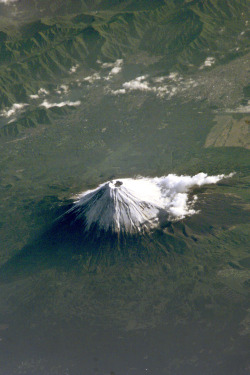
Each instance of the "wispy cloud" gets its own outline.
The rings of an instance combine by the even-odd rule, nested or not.
[[[40,88],[38,91],[39,96],[40,95],[44,95],[42,94],[47,95],[49,94],[49,91],[44,88]]]
[[[1,115],[2,116],[7,118],[14,115],[18,112],[21,112],[23,109],[24,108],[30,104],[24,103],[15,103],[8,109],[6,109],[2,110]]]
[[[101,68],[104,69],[111,69],[107,77],[104,78],[107,80],[111,79],[114,75],[116,75],[122,71],[123,61],[123,59],[118,59],[113,63],[104,63],[98,62],[101,63]]]
[[[114,64],[114,66],[111,70],[109,74],[109,76],[115,75],[119,73],[122,69],[123,61],[122,59],[118,59]]]
[[[206,67],[211,67],[215,62],[215,58],[213,57],[207,57],[203,64],[201,65],[199,69],[204,69]]]
[[[49,95],[49,91],[44,88],[40,88],[37,93],[38,94],[32,94],[28,96],[32,99],[37,99],[42,96],[45,97],[43,96]]]
[[[151,92],[160,97],[165,97],[170,98],[178,93],[185,91],[193,87],[197,86],[197,82],[196,82],[190,78],[189,79],[185,79],[176,72],[172,72],[167,76],[162,76],[150,78],[149,75],[145,75],[137,77],[130,81],[126,82],[122,84],[122,88],[114,89],[116,90],[111,89],[107,90],[109,92],[115,95],[124,94],[134,91]]]
[[[45,100],[39,105],[42,106],[48,109],[51,108],[56,107],[60,107],[58,108],[65,106],[79,106],[81,103],[81,101],[77,101],[73,102],[70,101],[66,101],[58,103],[50,103],[46,100]]]
[[[57,88],[56,93],[60,94],[64,93],[64,94],[68,93],[69,89],[69,86],[64,84],[60,85],[58,89]]]
[[[147,76],[142,76],[135,78],[135,79],[128,82],[123,83],[123,85],[122,85],[125,90],[132,90],[149,91],[153,89],[149,87],[149,82],[146,80]]]
[[[69,73],[72,74],[76,72],[79,67],[79,64],[75,64],[77,65],[72,66],[70,69]]]
[[[93,74],[84,78],[83,80],[89,83],[92,83],[96,81],[101,79],[101,78],[100,74],[96,72],[96,73]]]

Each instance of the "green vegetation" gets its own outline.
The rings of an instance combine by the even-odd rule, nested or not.
[[[8,21],[8,18],[1,17],[0,52],[0,78],[1,95],[0,99],[2,106],[8,106],[42,87],[47,86],[51,80],[54,81],[67,74],[71,66],[77,63],[84,67],[97,56],[103,59],[112,61],[119,57],[136,56],[143,52],[152,55],[159,56],[161,65],[169,69],[178,68],[184,70],[193,69],[201,64],[211,49],[218,60],[224,61],[247,53],[247,37],[239,37],[239,33],[244,30],[248,12],[247,0],[228,1],[208,0],[203,2],[197,1],[188,2],[182,1],[155,1],[150,3],[141,1],[134,8],[134,3],[130,7],[130,1],[115,2],[111,5],[104,2],[94,3],[93,8],[89,9],[86,5],[65,6],[63,1],[56,2],[58,8],[62,6],[66,15],[68,6],[71,10],[68,16],[61,15],[57,8],[50,10],[56,4],[49,2],[47,10],[49,15],[38,20],[34,15],[34,20],[25,18]],[[80,14],[81,7],[86,11]],[[77,7],[77,13],[73,13]],[[235,47],[239,47],[238,53]]]

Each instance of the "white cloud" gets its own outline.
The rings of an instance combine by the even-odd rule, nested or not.
[[[215,62],[215,58],[213,57],[207,57],[203,64],[200,66],[200,69],[204,69],[206,67],[211,67]]]
[[[166,77],[169,78],[171,80],[176,81],[180,81],[182,79],[177,72],[172,72]]]
[[[114,67],[114,63],[102,63],[101,66],[103,69],[112,68]]]
[[[157,178],[154,179],[155,183],[160,187],[161,192],[161,196],[165,209],[168,213],[171,220],[178,220],[188,216],[192,215],[196,212],[193,207],[196,200],[198,200],[196,196],[191,199],[189,198],[188,193],[193,187],[198,186],[202,186],[208,184],[214,184],[226,177],[232,177],[233,173],[227,176],[224,175],[210,176],[204,173],[200,173],[194,176],[179,176],[172,174],[165,177]]]
[[[124,89],[119,89],[115,90],[110,90],[112,91],[108,90],[106,91],[109,92],[110,92],[115,95],[124,94],[126,94],[126,90]]]
[[[114,90],[108,91],[111,92],[111,93],[116,95],[120,94],[124,94],[128,92],[137,90],[142,91],[154,91],[154,88],[150,87],[148,81],[146,81],[147,76],[141,76],[139,77],[138,77],[133,80],[123,83],[121,89]]]
[[[103,63],[101,64],[101,68],[105,69],[110,68],[112,68],[111,72],[109,73],[111,73],[113,69],[115,69],[114,71],[115,73],[113,74],[117,74],[116,72],[116,68],[121,68],[123,64],[123,59],[118,59],[113,63]]]
[[[37,93],[38,94],[32,94],[28,96],[32,99],[37,99],[41,96],[45,96],[49,94],[49,90],[48,92],[45,88],[40,88]]]
[[[68,92],[69,88],[67,85],[61,85],[60,87],[66,94]]]
[[[49,90],[48,92],[45,88],[41,88],[38,90],[38,94],[41,95],[41,94],[48,95],[49,94]]]
[[[92,75],[88,76],[84,78],[84,81],[86,81],[90,83],[92,83],[96,81],[96,80],[100,80],[101,78],[99,73],[95,73]]]
[[[158,77],[156,77],[152,80],[156,83],[162,83],[165,79],[166,81],[167,76],[162,76]]]
[[[55,107],[72,106],[79,106],[81,103],[81,101],[76,101],[74,102],[68,101],[57,103],[50,103],[46,100],[44,100],[43,103],[40,104],[40,106],[42,106],[48,109],[51,108]]]
[[[147,76],[140,76],[135,79],[128,82],[123,83],[123,85],[122,85],[124,89],[133,90],[149,91],[153,89],[149,87],[149,83],[150,82],[146,81]]]
[[[108,77],[106,77],[106,80],[108,80],[114,76],[121,72],[123,64],[123,60],[122,59],[118,59],[113,63],[103,63],[101,67],[105,69],[106,68],[112,68],[108,75]]]
[[[120,66],[115,66],[117,67],[112,68],[109,75],[115,75],[119,73],[122,69]]]
[[[77,65],[71,67],[69,73],[71,74],[75,73],[78,68],[79,68],[79,64],[75,64]]]
[[[63,85],[60,86],[59,89],[58,89],[55,91],[59,94],[65,93],[64,94],[68,93],[69,89],[69,86],[63,84]]]
[[[2,110],[1,115],[1,116],[5,117],[9,117],[17,113],[17,112],[21,112],[23,108],[29,105],[30,104],[24,103],[15,103],[8,109],[6,109]]]
[[[140,76],[130,81],[123,83],[121,88],[114,90],[110,90],[106,91],[115,95],[124,94],[128,93],[132,91],[138,91],[151,92],[160,97],[165,97],[170,98],[174,96],[179,93],[184,92],[189,89],[198,85],[198,83],[191,79],[185,79],[177,73],[173,72],[167,76],[159,77],[155,77],[151,79],[146,75]]]
[[[101,185],[96,189],[85,192],[79,195],[77,200],[74,205],[67,213],[74,213],[76,220],[83,220],[83,229],[88,230],[95,226],[101,230],[128,233],[137,233],[157,226],[158,222],[159,213],[165,212],[169,221],[177,221],[196,213],[194,206],[198,196],[189,197],[189,193],[194,187],[209,184],[214,184],[224,178],[232,177],[233,174],[225,175],[209,176],[204,173],[200,173],[194,176],[178,176],[174,174],[157,178],[144,178],[142,177],[135,179],[130,178],[107,182]]]

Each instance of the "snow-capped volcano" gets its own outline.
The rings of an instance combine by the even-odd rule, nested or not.
[[[100,231],[110,231],[114,233],[128,233],[133,234],[143,232],[157,226],[160,212],[164,213],[170,221],[176,221],[197,213],[194,208],[194,204],[197,199],[196,196],[189,197],[188,193],[193,187],[208,184],[213,184],[226,177],[231,177],[233,174],[227,175],[208,176],[204,173],[200,173],[194,176],[179,176],[172,174],[157,178],[145,178],[141,177],[134,179],[130,178],[111,181],[102,184],[94,190],[90,190],[80,194],[71,209],[66,213],[72,216],[74,221],[82,221],[84,231],[88,231],[94,227]]]

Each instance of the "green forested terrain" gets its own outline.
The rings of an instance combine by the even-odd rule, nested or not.
[[[239,37],[247,18],[248,6],[245,0],[226,1],[222,0],[169,1],[139,1],[134,3],[130,1],[70,2],[61,1],[53,2],[43,2],[44,11],[41,18],[35,11],[33,17],[31,9],[38,11],[38,6],[35,1],[26,5],[26,13],[11,18],[0,16],[0,100],[2,108],[22,99],[42,86],[47,86],[51,81],[55,81],[68,74],[70,67],[76,63],[83,67],[99,58],[112,61],[122,57],[128,59],[141,53],[146,53],[157,57],[158,62],[168,69],[174,67],[185,71],[195,69],[211,48],[215,57],[222,63],[226,60],[235,58],[248,52],[247,38]],[[241,46],[239,53],[234,47]]]

